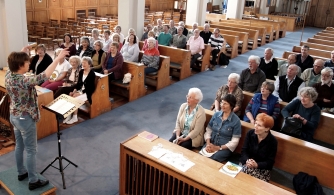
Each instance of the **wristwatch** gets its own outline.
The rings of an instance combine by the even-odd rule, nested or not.
[[[222,150],[222,146],[221,145],[219,150]]]

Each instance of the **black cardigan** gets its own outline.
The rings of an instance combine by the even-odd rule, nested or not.
[[[91,69],[89,73],[83,83],[82,79],[84,71],[82,68],[79,73],[78,82],[78,83],[74,85],[74,87],[77,91],[78,90],[82,89],[82,85],[86,86],[85,87],[85,90],[84,88],[83,93],[86,93],[87,97],[88,100],[90,104],[92,104],[92,100],[91,97],[95,90],[95,73],[93,69]]]
[[[36,74],[37,75],[46,70],[46,69],[53,61],[51,57],[46,52],[42,60],[38,66],[36,71],[35,68],[39,58],[39,55],[36,55],[32,58],[31,63],[29,67],[29,71],[32,70],[34,74]]]

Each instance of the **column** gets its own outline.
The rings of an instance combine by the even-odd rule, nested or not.
[[[244,8],[245,0],[232,0],[228,1],[228,3],[227,9],[226,18],[229,18],[242,19],[242,16]]]
[[[198,26],[203,26],[205,22],[206,13],[207,1],[208,0],[188,0],[187,2],[187,6],[186,19],[185,24],[190,25],[191,25],[195,22],[196,22],[200,25]]]
[[[28,44],[27,32],[26,11],[25,1],[19,0],[21,1],[5,0],[0,0],[0,41],[1,45],[0,50],[0,67],[7,66],[7,58],[9,54],[13,51],[21,51],[22,47]]]
[[[125,38],[126,37],[128,33],[129,28],[131,28],[135,29],[137,37],[141,39],[143,33],[144,27],[144,22],[145,4],[145,0],[118,0],[118,23],[122,28],[122,35],[123,33]]]

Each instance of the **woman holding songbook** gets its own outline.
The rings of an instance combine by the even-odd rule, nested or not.
[[[270,116],[264,113],[259,113],[256,117],[254,128],[253,130],[248,131],[242,149],[240,161],[243,166],[242,171],[252,176],[267,182],[270,180],[270,171],[272,170],[275,160],[277,149],[277,141],[275,137],[270,133],[270,129],[274,126],[274,119]]]
[[[241,134],[241,125],[239,117],[232,111],[236,105],[236,100],[235,96],[231,94],[227,94],[227,95],[223,97],[220,106],[222,110],[215,112],[207,126],[206,131],[204,137],[206,143],[200,152],[201,154],[219,162],[225,161],[232,153],[238,145]]]
[[[187,102],[182,104],[179,110],[176,121],[176,125],[172,136],[169,141],[179,145],[188,149],[192,149],[194,147],[198,147],[203,145],[204,124],[206,119],[204,108],[199,104],[203,100],[203,95],[200,89],[196,88],[190,88],[188,94],[186,97]]]
[[[93,63],[91,58],[89,57],[82,57],[82,68],[79,72],[78,82],[74,86],[74,90],[69,95],[73,97],[81,100],[84,101],[88,100],[89,103],[92,104],[92,100],[91,97],[93,93],[95,90],[95,73],[93,68],[91,68]],[[77,116],[78,110],[74,111],[73,116],[71,115],[66,118],[63,122],[64,123],[68,124],[72,124],[78,121],[78,117]]]

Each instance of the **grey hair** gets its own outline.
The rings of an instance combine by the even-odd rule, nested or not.
[[[182,25],[184,25],[184,23],[185,22],[181,21],[177,24]]]
[[[314,65],[315,64],[320,61],[322,66],[323,68],[325,63],[324,60],[320,59],[317,59],[314,61]]]
[[[180,26],[179,26],[178,25],[177,30],[182,29],[183,31],[184,27]]]
[[[91,57],[85,56],[83,58],[82,56],[82,61],[84,61],[88,62],[88,63],[91,67],[93,65],[93,61],[92,61]]]
[[[92,30],[92,36],[94,34],[98,36],[99,36],[99,30],[95,28],[93,29]]]
[[[209,23],[205,23],[204,25],[204,29],[207,25],[210,29],[210,24]]]
[[[198,100],[198,105],[203,99],[203,95],[200,89],[198,88],[190,88],[188,94],[192,94],[191,93],[195,94],[195,99]]]
[[[121,33],[121,27],[122,26],[118,25],[114,27],[114,29],[115,31],[118,27],[120,30]]]
[[[160,20],[161,22],[163,21],[159,18],[158,20],[157,18],[157,24]]]
[[[330,75],[331,76],[333,76],[333,70],[331,68],[327,67],[325,67],[325,68],[321,70],[321,74],[324,74],[328,72]]]
[[[152,37],[150,37],[147,39],[147,43],[148,42],[152,41],[154,44],[155,47],[156,43],[156,39]]]
[[[318,94],[314,88],[312,87],[303,87],[298,93],[299,97],[304,96],[305,96],[311,99],[312,103],[313,102],[317,99],[318,95]]]
[[[79,66],[81,63],[81,58],[79,56],[75,55],[73,57],[72,55],[69,59],[69,63],[71,60],[75,60]]]
[[[259,56],[251,55],[250,57],[249,55],[248,61],[252,60],[256,60],[254,61],[258,64],[256,65],[259,65],[261,60]]]
[[[274,50],[271,48],[266,48],[265,51],[270,50],[272,54],[274,54]]]
[[[90,42],[88,37],[86,36],[82,36],[80,39],[81,42],[84,41],[88,42],[88,45],[90,45]]]
[[[191,25],[193,26],[194,25],[198,26],[198,24],[199,23],[195,22]]]
[[[228,77],[228,79],[235,79],[236,83],[239,83],[240,75],[236,73],[231,73]]]
[[[103,42],[99,40],[98,40],[94,42],[94,46],[96,43],[99,43],[102,50],[103,46]]]
[[[132,31],[135,32],[133,33],[135,36],[136,32],[133,28],[129,28],[128,33],[129,35],[131,30]]]

